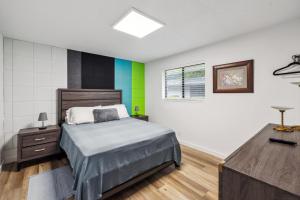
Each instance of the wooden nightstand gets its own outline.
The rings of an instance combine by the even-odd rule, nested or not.
[[[131,115],[131,117],[137,119],[147,121],[149,121],[149,117],[146,115]]]
[[[60,153],[59,143],[60,137],[60,127],[56,125],[53,125],[49,126],[45,129],[41,130],[38,128],[33,128],[21,129],[19,132],[18,137],[18,141],[17,170],[19,170],[22,163],[26,161],[34,160],[40,158],[53,155]]]

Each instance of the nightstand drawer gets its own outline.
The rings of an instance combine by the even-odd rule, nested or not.
[[[22,160],[30,159],[33,158],[42,157],[48,155],[54,154],[59,152],[58,144],[55,142],[51,142],[53,143],[50,143],[39,145],[34,146],[30,147],[22,148],[21,153]]]
[[[50,132],[41,134],[37,134],[28,136],[23,136],[22,139],[22,147],[26,147],[35,145],[47,143],[52,142],[58,141],[59,139],[59,133],[55,131],[56,132]]]

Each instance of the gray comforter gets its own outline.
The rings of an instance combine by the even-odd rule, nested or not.
[[[174,131],[162,127],[156,124],[131,118],[122,118],[124,119],[114,121],[91,124],[71,125],[63,124],[63,130],[60,144],[66,153],[73,171],[73,175],[75,180],[73,188],[75,192],[75,198],[78,200],[95,200],[101,198],[102,193],[128,180],[145,171],[168,161],[173,161],[180,166],[181,158],[181,154],[180,147],[176,138]]]

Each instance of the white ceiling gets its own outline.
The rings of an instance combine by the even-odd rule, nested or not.
[[[153,60],[212,43],[269,26],[300,17],[300,0],[294,0],[105,0],[0,0],[0,30],[5,36],[20,39],[31,41],[72,49],[116,57],[144,62]],[[112,25],[132,7],[134,7],[166,24],[165,27],[141,39],[136,38],[112,29]]]

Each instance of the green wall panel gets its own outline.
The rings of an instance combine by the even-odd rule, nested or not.
[[[138,114],[145,114],[145,70],[144,63],[134,62],[133,60],[132,65],[132,113],[135,114],[135,112],[134,110],[135,106],[139,106],[139,110],[140,110]]]

